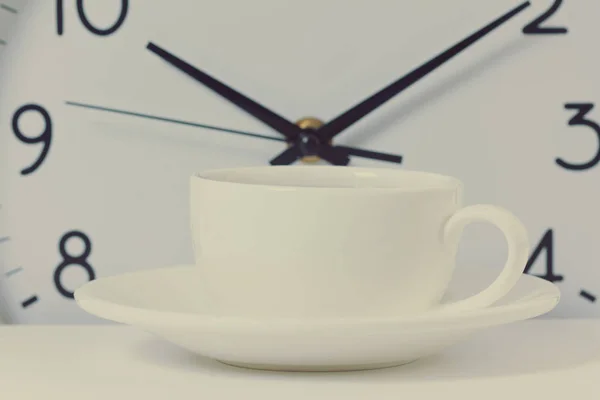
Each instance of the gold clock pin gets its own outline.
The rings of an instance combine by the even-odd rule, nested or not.
[[[323,126],[324,122],[319,119],[312,117],[305,117],[298,120],[294,123],[302,129],[317,130]],[[304,156],[300,161],[307,164],[313,164],[321,160],[320,156],[313,155],[308,156]],[[291,146],[289,143],[287,147]]]

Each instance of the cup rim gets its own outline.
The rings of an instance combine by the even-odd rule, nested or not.
[[[388,192],[392,191],[401,192],[415,192],[449,190],[460,190],[463,186],[462,181],[455,177],[438,173],[425,171],[392,168],[341,166],[309,166],[285,165],[283,166],[261,166],[235,167],[212,169],[194,173],[190,179],[232,186],[249,187],[278,190],[325,191],[341,191],[368,192],[379,191]],[[311,185],[277,184],[265,182],[249,181],[242,179],[233,179],[224,177],[240,174],[265,171],[274,172],[283,172],[287,170],[310,172],[318,174],[335,172],[336,173],[346,173],[351,172],[357,174],[372,175],[377,174],[400,178],[410,176],[428,179],[432,184],[426,186],[418,185],[392,186],[388,187],[380,186],[367,186],[363,187],[349,186],[327,186]]]

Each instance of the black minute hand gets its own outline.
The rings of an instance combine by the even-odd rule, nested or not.
[[[247,97],[176,56],[158,46],[151,42],[147,44],[147,49],[161,58],[165,61],[194,79],[259,120],[277,131],[288,139],[292,139],[299,134],[301,128],[289,121],[255,101]]]
[[[329,122],[318,130],[321,140],[328,141],[382,105],[395,96],[423,78],[469,47],[530,6],[530,2],[528,1],[513,9],[487,25],[452,47],[437,56],[381,90],[375,94]]]

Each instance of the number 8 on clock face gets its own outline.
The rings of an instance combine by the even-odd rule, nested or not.
[[[600,292],[597,210],[600,196],[600,112],[600,51],[596,51],[600,3],[594,0],[567,1],[461,0],[446,2],[423,0],[354,2],[306,0],[271,0],[237,1],[173,0],[167,5],[157,0],[55,0],[30,2],[20,13],[16,32],[3,53],[0,83],[0,286],[11,321],[28,323],[97,321],[74,305],[73,291],[82,284],[99,277],[193,261],[188,222],[188,176],[197,171],[216,168],[291,163],[389,167],[431,171],[456,176],[466,183],[466,203],[494,203],[513,210],[528,227],[532,249],[526,271],[556,283],[564,294],[553,314],[569,316],[600,315],[596,297]],[[466,230],[457,265],[501,263],[505,256],[492,228],[473,226]]]

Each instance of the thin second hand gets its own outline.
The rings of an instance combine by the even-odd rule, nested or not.
[[[94,105],[70,101],[66,101],[65,104],[72,106],[112,113],[137,117],[147,119],[189,126],[235,134],[252,137],[264,139],[281,142],[285,142],[285,139],[276,137],[248,132],[225,128],[209,125],[186,121],[146,114],[140,113]]]

